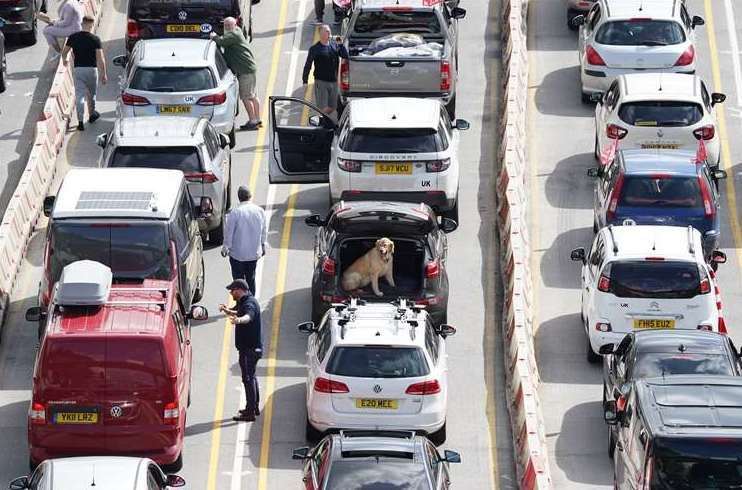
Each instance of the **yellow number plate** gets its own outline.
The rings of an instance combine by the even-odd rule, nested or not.
[[[390,399],[356,399],[356,408],[387,409],[394,410],[398,409],[398,400]]]
[[[57,412],[55,415],[55,422],[58,424],[96,424],[98,421],[98,414],[94,412]]]
[[[403,163],[384,163],[376,162],[376,174],[393,174],[412,175],[412,164],[407,162]]]
[[[200,25],[184,25],[178,24],[176,25],[166,25],[166,32],[171,33],[200,33]]]
[[[158,108],[158,112],[162,114],[187,114],[191,112],[191,106],[187,105],[160,105]]]
[[[643,149],[679,149],[681,145],[673,143],[648,143],[646,144],[642,144],[641,147]]]
[[[674,329],[675,325],[675,320],[659,319],[634,319],[633,324],[634,329]]]

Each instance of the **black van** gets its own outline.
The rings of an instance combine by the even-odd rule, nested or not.
[[[605,417],[607,423],[617,425],[617,435],[614,463],[615,489],[656,490],[739,489],[742,479],[742,378],[734,376],[690,375],[673,375],[657,378],[637,380],[626,393],[617,400],[606,403]]]
[[[252,6],[261,0],[128,0],[127,11],[126,49],[130,53],[137,40],[176,37],[208,38],[212,31],[221,35],[223,31],[222,19],[233,16],[241,27],[246,38],[252,39]]]

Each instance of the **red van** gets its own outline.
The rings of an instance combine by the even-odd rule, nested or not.
[[[79,261],[66,266],[55,288],[48,314],[48,323],[34,367],[32,397],[28,420],[28,436],[31,467],[49,458],[90,455],[115,455],[149,457],[172,472],[181,467],[187,406],[189,402],[192,354],[189,321],[206,319],[208,314],[202,306],[193,306],[187,313],[177,287],[177,281],[147,280],[135,285],[112,285],[112,274],[108,267],[93,261]]]

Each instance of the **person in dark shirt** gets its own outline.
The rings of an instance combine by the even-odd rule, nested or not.
[[[107,84],[107,73],[105,60],[100,39],[92,31],[95,21],[92,17],[84,16],[82,24],[82,30],[69,36],[62,51],[62,60],[66,67],[68,63],[67,58],[71,50],[74,56],[73,75],[75,90],[76,109],[78,120],[78,130],[84,130],[84,119],[85,99],[88,99],[89,119],[90,124],[94,122],[101,116],[96,110],[96,99],[98,78],[100,69],[101,83]]]
[[[235,345],[239,355],[238,359],[246,396],[246,408],[232,418],[237,421],[253,422],[260,413],[259,408],[259,387],[256,375],[256,366],[258,361],[262,356],[262,329],[259,304],[250,291],[246,281],[242,279],[236,279],[226,286],[236,303],[234,310],[221,303],[219,308],[235,326]]]
[[[322,25],[320,29],[320,40],[309,49],[302,76],[303,84],[307,84],[312,65],[314,65],[314,102],[325,114],[330,115],[336,110],[337,106],[338,91],[337,80],[339,64],[339,58],[348,58],[347,48],[341,44],[341,39],[338,35],[335,40],[331,40],[331,31],[329,25]]]

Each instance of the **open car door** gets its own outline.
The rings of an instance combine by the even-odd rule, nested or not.
[[[332,147],[336,125],[332,119],[324,114],[315,106],[301,99],[287,97],[271,96],[269,100],[270,108],[270,132],[269,183],[325,183],[329,181],[328,174]]]

